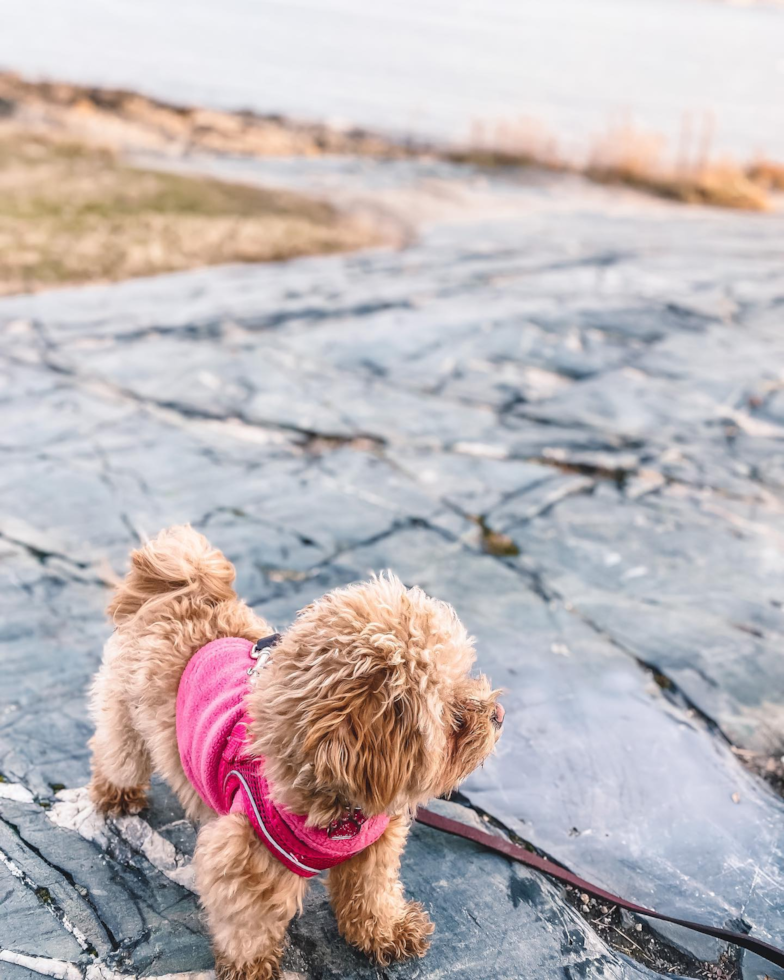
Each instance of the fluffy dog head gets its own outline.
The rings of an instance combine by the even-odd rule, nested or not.
[[[295,811],[308,814],[310,823],[324,826],[344,813],[346,805],[361,807],[366,816],[411,809],[424,800],[451,790],[488,756],[500,733],[503,711],[486,678],[469,676],[475,657],[473,645],[451,607],[429,597],[418,588],[406,589],[397,578],[390,576],[335,591],[304,609],[275,649],[273,660],[251,697],[253,748],[266,758],[265,772],[279,801]]]

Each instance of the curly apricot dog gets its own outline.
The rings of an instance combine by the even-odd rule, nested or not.
[[[104,813],[138,812],[144,805],[151,772],[160,773],[175,791],[190,818],[202,822],[194,858],[199,893],[210,926],[219,980],[265,980],[277,974],[287,925],[302,903],[308,878],[329,867],[328,887],[342,936],[380,963],[425,954],[433,927],[421,904],[406,900],[399,877],[400,860],[416,805],[455,787],[492,751],[500,732],[503,710],[485,678],[468,675],[475,657],[472,643],[451,607],[389,576],[334,591],[301,611],[291,628],[280,637],[235,595],[233,565],[189,526],[168,529],[131,555],[131,568],[108,607],[116,625],[94,683],[91,797]]]

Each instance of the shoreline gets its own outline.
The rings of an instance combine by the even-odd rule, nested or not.
[[[224,154],[272,156],[311,156],[329,154],[367,156],[386,159],[400,159],[435,152],[433,147],[399,141],[359,127],[338,128],[325,123],[298,121],[276,113],[260,113],[246,108],[230,111],[165,101],[127,89],[92,86],[52,80],[30,81],[13,72],[0,71],[0,119],[14,119],[22,125],[37,126],[95,142],[110,149],[123,150],[129,143],[136,149],[151,149],[182,153],[197,149]]]
[[[475,126],[469,139],[457,145],[389,136],[357,126],[341,127],[248,110],[228,111],[174,103],[128,90],[55,81],[29,81],[14,72],[0,72],[0,118],[15,119],[19,124],[67,135],[118,152],[146,150],[181,157],[193,152],[254,157],[343,155],[384,160],[418,159],[463,164],[485,171],[521,171],[534,167],[561,173],[577,174],[599,184],[628,187],[658,197],[687,204],[759,211],[777,210],[776,194],[784,190],[784,165],[761,156],[743,165],[710,157],[710,141],[691,131],[675,165],[662,164],[662,141],[656,134],[637,129],[629,120],[622,120],[594,138],[591,150],[579,160],[563,153],[545,127],[524,121]],[[700,125],[708,132],[711,123],[706,117]]]

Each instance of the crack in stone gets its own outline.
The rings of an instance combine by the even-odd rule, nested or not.
[[[291,323],[307,323],[318,324],[332,320],[351,319],[374,316],[380,313],[413,309],[410,300],[389,300],[326,308],[312,305],[261,316],[229,316],[219,319],[172,325],[152,325],[132,330],[112,332],[111,337],[113,341],[130,345],[139,340],[162,337],[180,337],[191,340],[221,340],[225,338],[227,328],[238,328],[252,335],[264,331],[274,331]],[[50,337],[48,342],[55,348]]]
[[[567,458],[560,459],[549,455],[539,455],[525,458],[528,462],[550,467],[567,474],[573,474],[584,475],[596,480],[604,480],[612,482],[622,491],[625,487],[627,482],[631,476],[638,472],[639,466],[630,467],[619,464],[613,467],[585,462],[571,461]]]
[[[49,571],[53,571],[53,566],[48,565],[50,561],[55,561],[64,565],[67,570],[75,572],[79,581],[88,584],[97,585],[104,588],[114,585],[114,581],[97,573],[93,563],[77,560],[64,553],[37,546],[0,530],[0,539],[19,548],[33,558],[43,567]],[[91,573],[83,576],[82,572]]]
[[[129,401],[141,407],[175,414],[182,422],[197,421],[240,425],[252,430],[290,434],[301,437],[295,442],[305,449],[310,443],[320,440],[326,440],[336,446],[350,445],[359,439],[380,447],[386,444],[385,438],[378,434],[359,430],[348,435],[343,433],[311,428],[277,420],[264,420],[250,419],[242,412],[229,413],[215,412],[167,399],[158,399],[143,395],[130,388],[116,384],[98,376],[86,376],[64,365],[48,361],[47,366],[52,370],[70,379],[73,383],[86,386],[97,392],[102,389],[111,396]]]
[[[402,517],[396,519],[391,525],[365,539],[347,544],[316,563],[301,571],[275,568],[274,572],[287,573],[275,581],[282,583],[289,581],[303,582],[315,578],[321,573],[327,570],[342,556],[380,542],[401,531],[416,527],[425,528],[440,534],[452,542],[457,540],[442,529],[428,523],[425,519],[416,517]],[[284,594],[282,588],[246,602],[252,609],[274,600]],[[268,575],[271,569],[265,569]]]
[[[91,896],[86,886],[79,886],[71,872],[53,862],[42,853],[40,849],[23,836],[18,826],[0,814],[0,821],[14,833],[22,846],[33,854],[63,878],[70,886],[77,897],[77,901],[82,900],[90,909],[106,935],[112,950],[119,950],[120,944],[114,935],[111,929],[102,917]]]
[[[0,861],[10,873],[16,879],[35,896],[41,906],[46,909],[65,930],[70,933],[81,948],[91,956],[98,957],[96,948],[70,919],[60,905],[56,902],[47,888],[38,885],[35,880],[16,864],[4,851],[0,850]],[[1,822],[19,836],[17,828],[4,818],[0,817]],[[26,843],[20,838],[22,845],[27,847]]]
[[[87,570],[91,567],[89,563],[75,559],[65,553],[35,546],[21,539],[8,534],[0,530],[0,539],[21,548],[43,565],[50,559],[55,558],[70,566],[80,570]]]

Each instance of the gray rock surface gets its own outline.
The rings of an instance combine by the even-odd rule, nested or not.
[[[742,765],[733,748],[779,757],[784,749],[784,551],[784,473],[782,219],[676,208],[559,184],[519,186],[498,181],[475,187],[423,224],[418,240],[405,249],[257,267],[232,267],[0,301],[0,774],[0,978],[197,975],[212,964],[187,866],[195,835],[163,785],[144,816],[105,824],[88,809],[82,788],[88,777],[86,690],[108,631],[103,615],[109,582],[139,538],[173,522],[192,521],[237,563],[240,593],[281,628],[313,596],[386,567],[452,603],[477,639],[480,666],[506,689],[507,727],[497,756],[466,783],[464,801],[596,883],[667,912],[748,929],[775,943],[784,937],[784,803]],[[386,970],[385,977],[645,978],[665,969],[641,952],[642,966],[616,951],[547,880],[469,844],[417,827],[403,865],[408,891],[427,904],[439,930],[428,958]],[[294,977],[372,977],[380,974],[340,940],[319,884],[293,929],[286,967]],[[692,976],[780,977],[771,966],[731,953],[713,975],[702,961],[685,961]],[[715,962],[721,945],[661,927],[663,945]],[[401,201],[409,173],[388,181]],[[475,820],[474,810],[452,802],[452,811]]]

